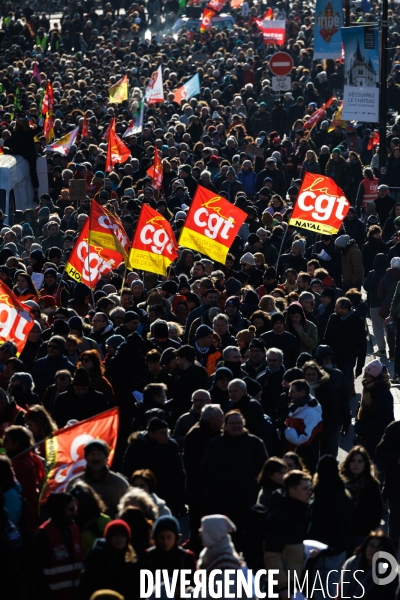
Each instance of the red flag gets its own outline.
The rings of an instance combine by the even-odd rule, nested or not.
[[[216,15],[215,11],[210,9],[206,7],[203,10],[202,16],[202,20],[200,26],[200,32],[203,32],[211,29],[212,25],[211,19]]]
[[[81,138],[82,137],[90,138],[90,137],[87,120],[87,116],[85,115],[83,119],[81,134]]]
[[[154,209],[146,204],[142,204],[141,210],[134,237],[128,263],[129,268],[137,268],[163,275],[167,275],[167,268],[178,256],[177,251],[178,247],[172,227],[166,219]]]
[[[163,170],[159,155],[157,148],[155,148],[154,157],[154,164],[146,172],[148,176],[152,178],[153,182],[153,187],[157,190],[162,188]]]
[[[236,236],[239,229],[247,217],[247,213],[238,208],[222,197],[199,185],[198,184],[190,209],[180,236],[179,245],[196,250],[224,264],[226,256]]]
[[[121,260],[128,257],[131,245],[131,243],[122,225],[121,220],[110,212],[96,201],[92,201],[90,209],[90,218],[89,233],[91,245],[100,245],[106,253],[106,249],[121,253]]]
[[[372,137],[370,137],[368,142],[367,149],[368,150],[373,150],[375,146],[379,144],[380,142],[380,137],[378,132],[374,131]]]
[[[46,449],[47,471],[46,481],[41,492],[40,503],[45,503],[51,492],[64,492],[69,481],[84,470],[86,465],[84,454],[84,447],[89,441],[98,439],[104,441],[109,448],[108,465],[112,463],[116,446],[119,423],[119,409],[116,407],[68,427],[55,431],[45,442]]]
[[[318,234],[322,234],[331,235],[338,232],[350,207],[350,203],[347,199],[343,191],[331,178],[306,172],[290,219],[288,223],[296,228],[303,228]]]
[[[273,18],[273,12],[272,8],[268,8],[264,15],[263,20],[272,20]]]
[[[20,302],[13,292],[9,289],[7,285],[0,281],[0,345],[8,341],[14,342],[17,347],[17,355],[21,353],[26,343],[30,331],[34,324],[34,320],[30,313],[30,308],[26,305]]]
[[[111,171],[116,163],[122,164],[130,158],[131,154],[130,150],[118,136],[115,131],[115,121],[114,126],[110,127],[108,143],[106,165],[105,169],[107,173]]]
[[[46,89],[43,97],[42,106],[42,115],[46,115],[46,113],[52,114],[54,105],[55,104],[54,97],[53,89],[51,84],[48,80],[46,83]]]
[[[316,110],[304,124],[303,126],[303,130],[308,129],[312,129],[319,121],[323,116],[324,113],[327,108],[331,105],[335,98],[332,96],[323,106]]]
[[[207,5],[206,8],[208,8],[218,13],[220,12],[226,3],[226,0],[210,0]]]

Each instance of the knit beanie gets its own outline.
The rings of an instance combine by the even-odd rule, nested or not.
[[[376,359],[372,361],[365,367],[364,372],[364,374],[368,374],[375,378],[379,376],[382,373],[383,367],[382,363],[377,359]]]
[[[175,517],[168,515],[163,515],[165,516],[158,517],[153,526],[152,534],[155,539],[158,534],[164,531],[172,531],[178,538],[181,534],[179,521]]]
[[[241,282],[236,279],[232,277],[228,279],[225,283],[225,287],[226,293],[228,297],[233,296],[239,294],[242,286]]]
[[[246,329],[242,330],[237,333],[236,337],[238,341],[242,341],[246,344],[249,345],[256,336],[256,329],[254,326],[250,325],[248,329]]]
[[[274,313],[271,317],[271,327],[273,327],[275,323],[279,321],[285,323],[285,318],[283,314],[278,312],[276,313]]]
[[[198,340],[206,337],[212,334],[213,334],[213,330],[208,325],[204,324],[199,326],[196,330],[195,335],[196,340]]]
[[[224,515],[214,514],[202,518],[201,521],[200,531],[203,544],[207,549],[213,546],[227,535],[236,531],[236,527],[230,519]]]
[[[252,253],[248,252],[241,257],[240,262],[243,263],[253,266],[255,265],[255,259]]]
[[[350,236],[348,235],[342,235],[338,237],[337,237],[335,241],[335,246],[342,248],[345,248],[348,244],[350,240]]]
[[[107,523],[107,524],[104,530],[104,537],[109,543],[113,534],[114,534],[118,531],[123,530],[130,541],[131,535],[131,531],[129,526],[126,522],[121,519],[116,519]]]

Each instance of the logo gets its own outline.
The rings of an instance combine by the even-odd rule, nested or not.
[[[218,196],[208,200],[204,203],[201,206],[194,214],[194,222],[196,225],[204,230],[205,235],[211,239],[216,239],[218,235],[224,240],[229,239],[228,230],[234,227],[235,221],[232,217],[228,217],[221,214],[223,208],[213,205],[222,199]]]
[[[348,207],[348,200],[343,196],[338,197],[331,194],[328,187],[318,187],[318,185],[323,183],[325,178],[318,178],[307,188],[305,188],[299,196],[297,202],[297,206],[303,211],[307,212],[312,211],[311,216],[318,221],[328,221],[334,213],[336,207],[335,218],[342,222],[345,216],[344,210]],[[310,200],[310,204],[306,204],[306,200]]]
[[[375,553],[372,560],[372,579],[375,584],[381,586],[387,585],[394,581],[398,574],[398,566],[396,558],[387,552],[380,551]]]

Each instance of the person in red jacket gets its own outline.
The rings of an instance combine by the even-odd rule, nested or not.
[[[43,462],[36,454],[32,448],[33,444],[33,440],[28,430],[21,426],[17,425],[12,425],[5,430],[4,439],[3,441],[5,450],[8,456],[12,461],[12,465],[17,479],[22,487],[22,495],[25,499],[27,503],[27,528],[29,532],[35,532],[38,525],[38,519],[39,511],[38,506],[40,491],[42,485],[45,479],[45,471]]]

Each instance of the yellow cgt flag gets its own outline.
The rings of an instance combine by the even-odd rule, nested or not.
[[[111,86],[109,92],[110,102],[115,103],[121,103],[126,100],[128,100],[128,78],[125,74],[115,85]]]

